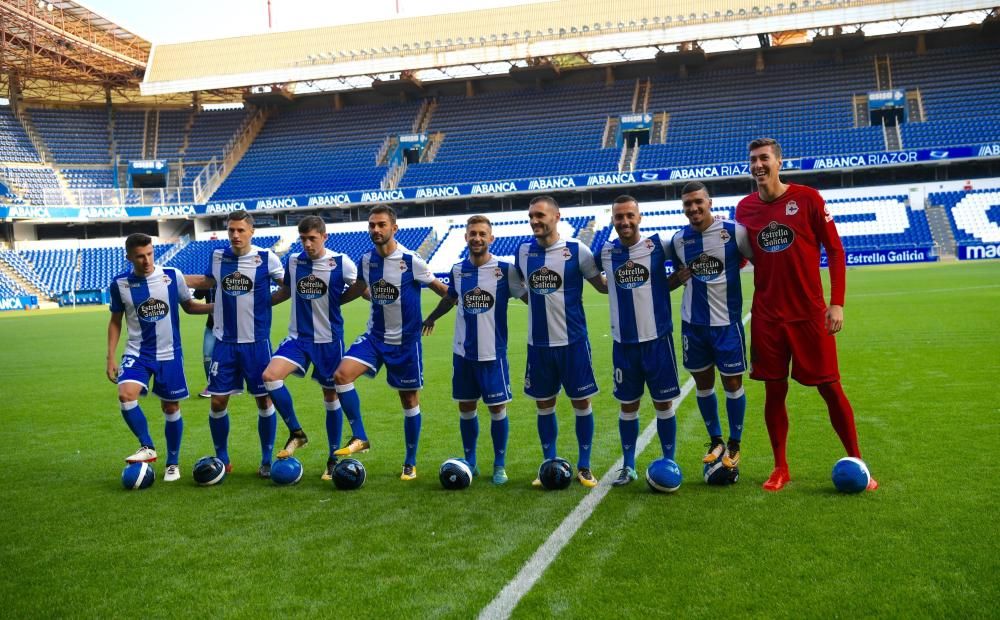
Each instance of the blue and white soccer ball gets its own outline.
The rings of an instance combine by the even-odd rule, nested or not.
[[[137,490],[149,488],[155,482],[155,472],[151,464],[143,462],[127,464],[122,473],[122,483],[124,487],[129,490]]]
[[[871,478],[870,473],[865,463],[860,459],[853,457],[846,457],[838,460],[832,471],[832,480],[835,487],[840,491],[844,493],[858,493],[864,491],[867,487]]]
[[[453,458],[448,458],[441,466],[439,472],[439,480],[444,488],[450,490],[460,490],[470,487],[473,478],[472,471],[467,461],[463,459]]]
[[[195,463],[192,474],[192,477],[197,484],[201,486],[210,486],[218,484],[222,482],[226,476],[225,464],[218,458],[214,456],[204,456]]]
[[[550,490],[562,490],[568,488],[572,482],[573,474],[573,469],[571,464],[565,459],[558,457],[544,461],[539,467],[538,478],[545,489]]]
[[[284,459],[278,459],[271,467],[270,478],[276,484],[282,486],[289,485],[293,485],[299,482],[303,474],[303,468],[300,461],[292,456]]]
[[[336,488],[340,490],[355,490],[363,486],[366,480],[366,470],[361,462],[352,458],[347,458],[339,461],[335,466],[333,473],[333,483]]]
[[[652,462],[647,469],[645,478],[648,485],[653,491],[665,493],[672,493],[678,490],[682,483],[682,474],[678,464],[673,460],[664,458],[660,458]]]
[[[705,464],[703,470],[703,476],[706,483],[715,486],[724,486],[738,482],[740,473],[738,467],[730,469],[723,466],[722,459],[718,459],[714,462]]]

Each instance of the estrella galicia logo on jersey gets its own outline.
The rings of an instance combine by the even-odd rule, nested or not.
[[[397,287],[383,279],[381,279],[371,285],[370,289],[372,302],[381,305],[388,305],[393,303],[399,299],[400,292]]]
[[[614,272],[615,283],[619,288],[628,289],[638,288],[650,280],[650,272],[644,265],[628,260],[617,268]]]
[[[724,268],[722,261],[718,258],[707,253],[703,253],[690,263],[690,267],[693,277],[701,281],[710,281],[718,277],[722,273]]]
[[[469,314],[479,314],[487,312],[495,306],[495,298],[490,292],[483,290],[479,287],[473,289],[464,293],[463,298],[463,311]]]
[[[223,292],[231,296],[239,296],[247,294],[253,290],[253,281],[247,276],[240,272],[236,271],[227,275],[222,278],[222,288]]]
[[[160,320],[167,316],[168,312],[168,307],[167,303],[161,300],[153,298],[149,298],[136,307],[137,317],[144,322],[155,322]]]
[[[327,294],[328,288],[325,282],[313,274],[310,274],[296,281],[296,289],[299,297],[305,299],[317,299],[322,297]]]
[[[757,239],[759,247],[766,252],[773,253],[783,251],[790,247],[794,241],[794,233],[792,229],[785,225],[772,221],[758,233]]]
[[[531,291],[537,294],[544,295],[553,293],[561,288],[563,283],[561,275],[545,266],[529,274],[528,283]]]

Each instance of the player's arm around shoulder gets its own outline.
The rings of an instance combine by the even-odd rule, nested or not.
[[[180,302],[180,305],[187,314],[194,315],[204,315],[211,314],[214,310],[214,303],[200,303],[196,302],[192,299],[188,299]]]
[[[271,306],[279,305],[291,298],[291,292],[288,286],[283,282],[275,292],[271,294]]]
[[[438,304],[435,308],[422,323],[422,335],[427,336],[433,333],[435,324],[437,320],[449,312],[457,303],[457,299],[446,293],[440,300]]]
[[[184,280],[188,288],[199,290],[205,290],[213,288],[216,282],[213,276],[186,274]]]
[[[444,300],[448,297],[448,286],[446,285],[438,279],[434,278],[429,282],[427,284],[428,287]]]
[[[606,276],[600,272],[596,261],[589,247],[582,243],[578,243],[578,252],[580,269],[582,274],[593,287],[599,292],[603,294],[608,294],[608,284]]]
[[[359,277],[347,288],[341,296],[340,303],[344,305],[360,297],[370,300],[370,295],[367,284],[364,280]]]
[[[749,234],[746,227],[736,221],[735,226],[735,234],[737,247],[741,255],[748,261],[752,263],[754,259],[752,244],[750,243]]]

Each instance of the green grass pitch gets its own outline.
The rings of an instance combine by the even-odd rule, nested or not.
[[[256,409],[248,396],[231,400],[233,473],[220,487],[198,488],[189,472],[196,458],[211,453],[206,401],[195,397],[182,403],[185,425],[181,483],[163,484],[161,461],[151,490],[125,492],[118,481],[124,458],[136,445],[120,417],[113,386],[104,378],[106,308],[0,315],[0,491],[2,497],[0,617],[39,617],[473,617],[496,595],[588,491],[575,484],[567,492],[542,492],[529,487],[540,458],[532,403],[521,395],[526,311],[519,303],[511,309],[511,368],[514,377],[507,487],[497,488],[482,478],[465,492],[445,492],[437,481],[437,466],[447,457],[461,455],[456,408],[450,397],[451,314],[425,342],[424,423],[416,482],[398,480],[403,454],[402,417],[396,396],[380,378],[357,382],[373,450],[362,458],[370,476],[362,491],[338,492],[319,480],[325,456],[324,414],[313,381],[288,380],[311,443],[299,453],[306,473],[297,487],[281,488],[257,479]],[[877,492],[847,497],[833,491],[829,470],[843,453],[817,392],[794,384],[789,393],[791,485],[777,495],[760,490],[772,463],[762,416],[763,388],[749,381],[742,481],[730,488],[708,488],[699,478],[705,433],[692,395],[679,408],[678,459],[686,478],[678,494],[653,495],[642,482],[610,492],[515,610],[514,617],[857,617],[987,617],[998,610],[997,482],[993,452],[998,436],[1000,262],[851,269],[845,331],[838,337],[844,386],[856,410],[862,450],[882,487]],[[602,476],[620,454],[611,379],[606,299],[590,291],[586,299],[596,373],[603,391],[596,400],[595,472]],[[193,393],[204,386],[200,360],[201,317],[183,316],[186,368]],[[577,452],[568,401],[559,401],[560,454],[574,460]],[[361,333],[368,310],[363,300],[348,307],[347,339]],[[158,444],[163,444],[162,418],[155,399],[141,401]],[[492,457],[487,416],[483,416],[479,460],[488,472]],[[284,337],[288,304],[275,311],[274,343]],[[659,454],[655,440],[638,459],[641,469]],[[648,401],[642,408],[642,427],[653,419]],[[425,314],[437,300],[424,292]],[[279,447],[287,434],[279,422]]]

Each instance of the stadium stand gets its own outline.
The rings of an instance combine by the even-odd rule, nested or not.
[[[374,248],[367,231],[353,231],[351,232],[330,232],[325,245],[329,249],[348,255],[356,264],[364,253]],[[406,248],[415,251],[422,245],[432,231],[431,227],[405,228],[401,227],[396,235],[396,240]],[[301,242],[297,240],[290,245],[286,256],[292,256],[303,251]]]
[[[111,148],[107,111],[91,109],[49,109],[33,108],[29,110],[32,122],[44,141],[56,162],[62,164],[100,164],[111,165],[113,158]]]
[[[216,249],[229,247],[229,242],[227,238],[208,240],[192,241],[171,258],[166,264],[188,274],[204,274],[208,268],[211,254]],[[279,240],[280,236],[258,236],[253,239],[254,245],[261,248],[272,248]]]
[[[21,197],[32,204],[39,205],[45,204],[45,198],[46,190],[61,192],[60,186],[53,170],[47,167],[35,167],[29,168],[7,166],[0,168],[0,176],[8,179],[23,190]]]
[[[22,162],[37,163],[41,161],[39,156],[21,124],[8,107],[0,107],[0,162]]]
[[[956,243],[960,245],[977,245],[985,243],[1000,243],[1000,189],[993,188],[980,190],[939,192],[931,193],[928,198],[931,204],[944,206],[953,230]]]
[[[387,166],[375,166],[375,159],[381,144],[388,135],[410,132],[420,106],[419,101],[410,103],[363,106],[336,111],[329,107],[308,106],[284,111],[270,118],[239,163],[213,196],[213,200],[243,199],[322,192],[377,189],[387,170]],[[276,161],[281,161],[282,172],[277,175],[270,173]]]

